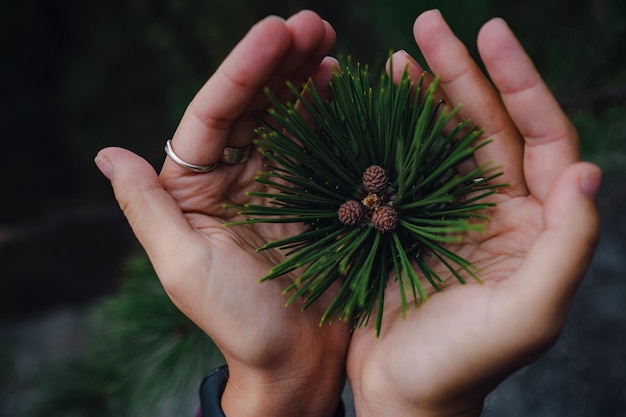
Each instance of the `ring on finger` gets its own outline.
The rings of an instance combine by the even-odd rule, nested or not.
[[[172,147],[171,140],[168,140],[164,149],[167,156],[174,162],[180,166],[194,172],[201,173],[206,173],[211,171],[215,169],[218,163],[207,165],[197,165],[186,162],[179,157],[174,151]]]

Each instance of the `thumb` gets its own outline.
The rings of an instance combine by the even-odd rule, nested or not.
[[[593,164],[581,162],[568,167],[554,183],[544,203],[543,229],[530,250],[526,260],[516,275],[513,286],[518,294],[517,299],[526,306],[522,311],[529,311],[529,306],[545,321],[552,321],[558,332],[564,320],[575,292],[591,261],[599,237],[600,221],[594,199],[599,187],[601,179],[600,169]]]
[[[180,243],[187,241],[193,230],[179,207],[168,193],[161,186],[157,173],[147,161],[131,152],[121,148],[105,148],[98,153],[95,159],[95,163],[101,171],[111,182],[116,199],[137,238],[146,251],[154,266],[160,276],[167,276],[158,270],[165,268],[165,263],[159,261],[167,259],[178,259],[176,252],[184,252],[184,245]]]

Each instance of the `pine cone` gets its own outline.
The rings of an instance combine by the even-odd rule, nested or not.
[[[353,226],[360,222],[363,216],[364,212],[364,207],[357,201],[353,200],[349,200],[342,204],[339,208],[337,213],[339,219],[344,225],[349,226]]]
[[[388,184],[388,177],[387,173],[385,169],[378,165],[373,165],[368,167],[363,174],[362,179],[363,185],[366,191],[370,193],[379,193],[386,189]]]
[[[398,220],[398,215],[396,210],[390,206],[386,205],[377,208],[372,215],[371,223],[374,228],[379,231],[384,233],[392,231],[396,229]]]

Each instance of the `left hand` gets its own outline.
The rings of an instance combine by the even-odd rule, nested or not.
[[[145,160],[123,149],[109,148],[98,153],[97,164],[110,179],[117,199],[137,237],[145,249],[166,291],[177,307],[209,335],[221,350],[229,366],[230,377],[221,401],[224,411],[229,417],[250,415],[301,416],[322,416],[332,413],[337,404],[345,379],[344,363],[349,339],[348,325],[318,326],[328,298],[301,313],[296,302],[286,309],[283,290],[295,279],[293,275],[261,284],[257,282],[284,256],[279,250],[257,252],[256,248],[271,241],[301,232],[302,226],[268,224],[225,227],[224,222],[239,220],[236,210],[224,208],[224,204],[244,205],[255,200],[245,192],[262,188],[253,176],[263,167],[264,159],[255,151],[245,163],[231,164],[221,163],[212,172],[196,173],[180,166],[167,157],[159,177]],[[172,147],[181,159],[194,165],[207,165],[219,161],[226,147],[242,147],[250,145],[255,136],[254,130],[269,104],[263,89],[267,86],[283,100],[294,99],[284,84],[287,80],[298,86],[311,77],[321,86],[328,85],[334,61],[324,58],[336,40],[334,30],[315,13],[304,11],[286,20],[271,16],[255,25],[224,61],[189,105],[172,139]]]
[[[562,328],[573,296],[590,261],[598,234],[599,222],[593,199],[600,182],[599,168],[580,161],[576,131],[538,75],[530,60],[506,24],[498,19],[488,22],[477,37],[479,51],[497,90],[492,86],[438,12],[429,10],[417,18],[414,29],[415,38],[431,69],[440,79],[440,94],[451,104],[461,104],[460,115],[462,119],[470,118],[485,130],[484,138],[492,138],[494,142],[476,151],[475,164],[493,161],[504,166],[505,175],[497,180],[512,184],[491,198],[499,204],[490,213],[491,217],[486,234],[469,234],[463,243],[451,248],[480,268],[483,286],[473,281],[461,286],[445,268],[437,268],[447,284],[443,291],[431,294],[429,299],[403,320],[397,283],[392,279],[386,292],[381,334],[378,340],[372,328],[360,328],[352,336],[347,363],[348,377],[354,394],[357,413],[360,417],[379,416],[480,416],[484,397],[508,375],[536,358],[556,340]],[[402,69],[408,64],[411,75],[417,79],[423,72],[416,62],[401,53],[396,55],[393,68]]]

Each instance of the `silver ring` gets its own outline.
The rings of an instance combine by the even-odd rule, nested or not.
[[[167,156],[168,156],[176,163],[180,166],[190,170],[194,172],[201,173],[206,173],[211,171],[217,167],[217,163],[212,164],[208,165],[197,165],[188,163],[182,160],[174,151],[171,144],[171,140],[168,140],[164,149]]]
[[[237,164],[242,163],[247,161],[250,154],[251,145],[243,147],[225,147],[222,158],[222,162],[229,164]]]

